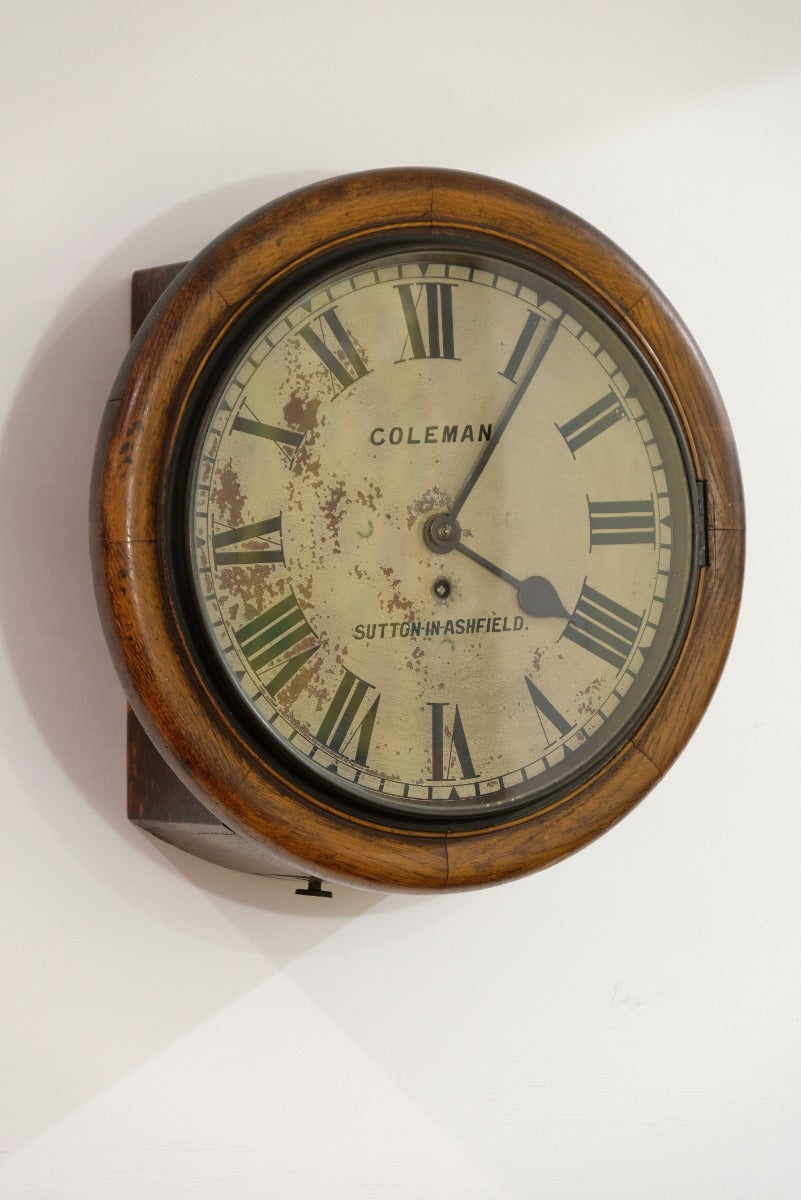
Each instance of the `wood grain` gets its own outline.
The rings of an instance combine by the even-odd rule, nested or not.
[[[94,554],[99,604],[110,645],[137,716],[151,741],[191,793],[227,828],[288,865],[293,872],[385,889],[423,890],[485,886],[535,870],[578,849],[620,819],[655,784],[690,737],[707,706],[725,661],[739,606],[744,560],[744,509],[736,453],[723,406],[701,354],[675,312],[644,272],[597,231],[548,201],[509,185],[457,172],[400,169],[346,177],[294,193],[246,218],[199,255],[172,283],[138,333],[116,383],[98,447],[95,474]],[[465,234],[528,253],[569,286],[578,287],[625,330],[671,398],[699,479],[706,481],[710,562],[703,569],[683,646],[658,698],[636,733],[591,779],[544,810],[476,830],[399,829],[345,813],[288,779],[248,741],[207,683],[183,635],[165,563],[165,522],[178,433],[187,416],[194,386],[209,357],[256,299],[297,272],[345,249],[373,248],[412,233],[419,240]]]

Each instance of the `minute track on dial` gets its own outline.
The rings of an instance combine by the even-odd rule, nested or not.
[[[266,732],[301,769],[351,792],[356,800],[410,811],[430,805],[475,812],[545,793],[609,742],[632,705],[616,685],[622,653],[654,632],[617,632],[622,613],[647,611],[658,625],[663,597],[653,597],[655,563],[646,563],[644,543],[673,504],[660,496],[672,488],[649,450],[651,410],[639,421],[643,381],[599,323],[592,339],[557,286],[454,258],[426,264],[404,256],[324,282],[294,307],[276,311],[240,350],[227,378],[248,377],[248,402],[226,419],[236,438],[219,437],[223,419],[209,423],[203,452],[198,448],[197,505],[213,571],[205,595],[210,630],[227,629],[237,656],[261,684],[248,704]],[[562,427],[611,386],[632,397],[630,419],[570,455]],[[262,450],[265,440],[278,445],[291,469],[285,472]],[[416,334],[397,296],[418,297]],[[598,616],[584,582],[589,573],[604,604]],[[216,395],[220,415],[234,396],[224,379]],[[659,551],[665,572],[671,569],[669,546]],[[398,343],[404,332],[412,339],[399,359]],[[628,678],[640,675],[638,657]]]

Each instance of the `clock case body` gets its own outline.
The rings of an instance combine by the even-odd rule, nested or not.
[[[687,742],[709,702],[727,657],[739,607],[744,563],[744,506],[735,446],[718,391],[698,348],[667,300],[637,265],[592,227],[553,203],[508,184],[460,172],[409,169],[362,173],[302,189],[259,210],[222,235],[188,265],[153,269],[133,276],[132,328],[137,331],[106,406],[95,459],[91,507],[91,538],[97,600],[109,645],[128,698],[128,809],[130,818],[165,840],[225,866],[266,874],[335,881],[386,890],[420,891],[474,888],[521,876],[566,857],[611,827],[655,785]],[[207,362],[238,323],[266,294],[343,257],[412,239],[420,246],[463,237],[485,240],[496,253],[523,256],[595,305],[630,341],[669,399],[697,480],[698,583],[681,642],[659,693],[635,730],[591,776],[552,802],[522,815],[498,813],[494,825],[417,826],[349,811],[293,780],[243,732],[231,709],[212,687],[180,620],[165,530],[172,465],[187,405]]]

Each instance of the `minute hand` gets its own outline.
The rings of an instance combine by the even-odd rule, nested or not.
[[[554,339],[559,328],[559,321],[555,318],[548,327],[532,360],[514,391],[493,431],[493,435],[474,464],[449,511],[451,517],[456,518],[485,467],[505,430],[532,381]]]

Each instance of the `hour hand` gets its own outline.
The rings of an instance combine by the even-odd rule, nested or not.
[[[568,618],[570,614],[565,608],[553,584],[544,576],[534,575],[520,580],[463,543],[458,522],[448,514],[440,514],[429,521],[426,528],[426,539],[430,547],[441,553],[456,550],[515,587],[519,606],[526,614],[535,617],[559,617]]]
[[[518,603],[521,609],[529,615],[537,617],[561,617],[568,618],[569,614],[564,607],[553,584],[543,576],[529,576],[517,584],[518,590]]]

